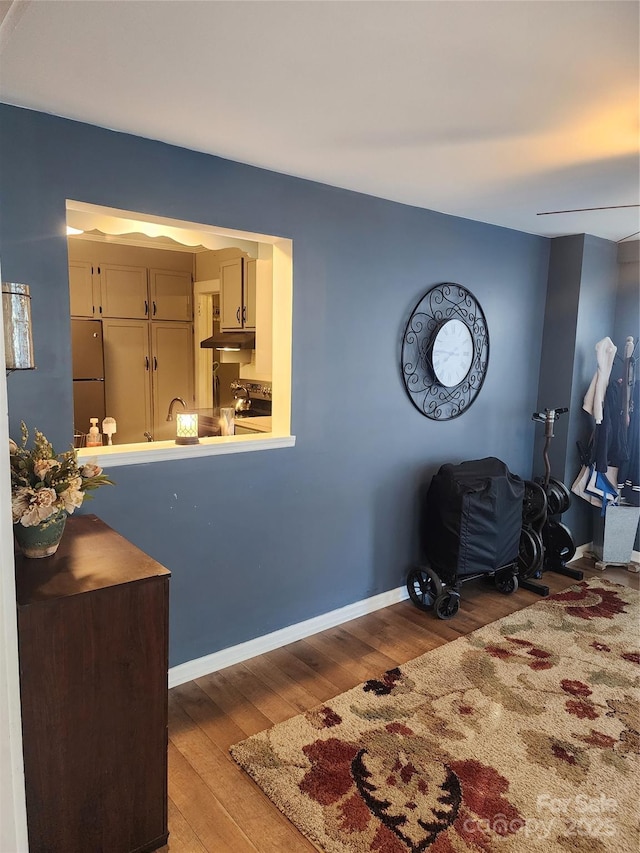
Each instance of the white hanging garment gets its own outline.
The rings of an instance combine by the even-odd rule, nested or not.
[[[583,403],[583,409],[594,417],[596,424],[602,423],[604,399],[617,348],[609,336],[596,343],[597,369],[585,396]]]

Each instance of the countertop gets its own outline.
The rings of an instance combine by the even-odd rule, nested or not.
[[[259,417],[240,418],[235,420],[236,425],[250,429],[257,432],[272,432],[272,416],[257,416]]]
[[[199,437],[215,435],[219,435],[219,415],[218,410],[206,409],[193,409],[192,411],[198,414],[199,418]],[[272,416],[258,416],[256,417],[244,417],[235,419],[235,423],[257,432],[263,432],[267,433],[272,431]]]

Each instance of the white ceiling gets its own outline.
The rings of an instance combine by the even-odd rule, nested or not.
[[[639,4],[633,0],[391,0],[309,1],[220,0],[0,0],[0,100],[414,205],[547,236],[585,232],[617,241],[640,230],[639,207],[539,217],[537,212],[639,203]]]

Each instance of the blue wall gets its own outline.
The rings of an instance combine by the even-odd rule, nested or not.
[[[578,307],[580,294],[584,240],[584,234],[552,239],[551,244],[544,328],[540,366],[540,378],[536,411],[542,412],[546,409],[569,407],[570,413],[561,417],[554,426],[554,438],[549,447],[549,456],[552,476],[561,480],[565,480],[565,463],[568,445],[569,420],[574,414],[571,404],[571,393],[573,381],[573,365],[577,334]],[[534,471],[538,477],[544,474],[543,450],[545,427],[539,423],[536,428]]]
[[[633,336],[636,347],[634,357],[638,359],[640,347],[638,343],[640,339],[640,241],[636,240],[631,242],[623,243],[618,246],[619,274],[613,339],[618,348],[618,354],[624,357],[624,345],[628,336]],[[616,362],[612,374],[616,379],[624,376],[623,366],[621,362]],[[636,535],[634,550],[640,550],[640,528]]]
[[[620,244],[618,248],[619,274],[613,339],[622,355],[626,338],[631,335],[637,342],[640,336],[640,241],[636,240],[632,242]]]
[[[116,487],[101,489],[86,507],[172,570],[170,662],[175,665],[401,585],[409,566],[420,557],[418,498],[441,463],[497,455],[515,472],[530,477],[535,426],[529,418],[536,407],[548,264],[549,240],[297,179],[154,142],[16,108],[0,106],[1,210],[0,239],[3,278],[31,284],[37,371],[12,375],[8,381],[11,433],[16,436],[20,419],[39,427],[60,447],[70,444],[72,428],[68,287],[65,227],[65,198],[226,227],[291,237],[294,245],[294,305],[292,431],[297,437],[296,448],[113,469]],[[445,281],[459,282],[474,292],[486,314],[492,343],[488,375],[480,395],[468,412],[450,423],[434,423],[421,416],[406,397],[398,366],[401,335],[412,307],[430,286]]]
[[[596,368],[595,344],[604,337],[613,335],[618,280],[617,247],[615,243],[588,235],[575,235],[552,239],[549,267],[549,274],[538,397],[538,409],[568,406],[569,414],[561,416],[554,428],[554,438],[550,447],[551,475],[571,486],[581,469],[576,440],[586,446],[594,428],[593,417],[581,409],[585,394]],[[563,516],[563,522],[568,525],[577,545],[590,542],[596,510],[581,498],[572,497],[572,506]],[[536,475],[545,474],[542,453],[544,441],[544,428],[540,423],[536,433],[534,468]]]

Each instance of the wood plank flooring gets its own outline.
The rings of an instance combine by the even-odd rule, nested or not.
[[[478,580],[463,585],[461,609],[452,621],[443,621],[414,607],[410,602],[402,602],[279,649],[172,689],[169,693],[169,843],[161,849],[161,853],[309,853],[316,850],[277,809],[230,757],[228,751],[232,744],[317,705],[397,665],[539,600],[536,594],[521,590],[510,596],[499,595]],[[594,570],[592,558],[582,558],[571,565],[585,570],[585,577],[597,576],[640,589],[640,576],[612,566],[602,573]],[[543,580],[554,593],[574,583],[571,579],[548,571]]]

